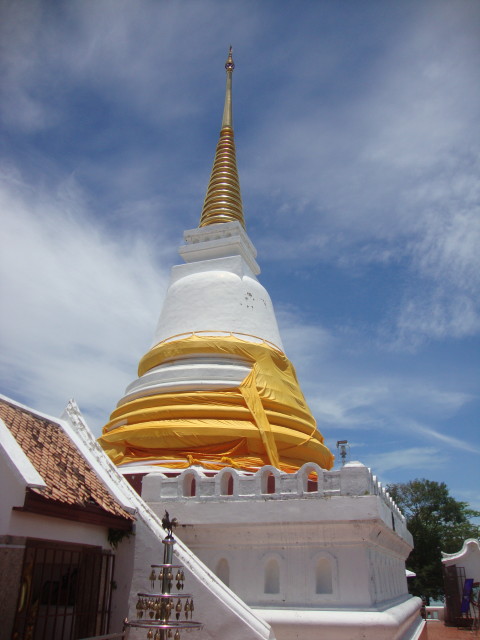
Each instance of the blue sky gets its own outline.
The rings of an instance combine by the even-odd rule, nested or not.
[[[273,299],[286,349],[323,434],[333,450],[338,439],[349,439],[352,458],[366,463],[385,484],[421,477],[447,482],[454,496],[479,508],[480,219],[480,82],[480,4],[472,1],[278,1],[186,2],[105,0],[33,1],[1,3],[2,135],[0,154],[0,206],[3,216],[0,373],[3,393],[57,416],[74,396],[97,435],[129,382],[135,377],[138,360],[150,346],[171,266],[177,262],[183,230],[197,227],[223,111],[225,57],[231,43],[234,48],[234,121],[239,171],[248,232],[258,251],[262,282]]]

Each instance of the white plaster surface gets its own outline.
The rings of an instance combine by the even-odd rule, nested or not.
[[[14,474],[25,487],[38,488],[45,488],[46,484],[12,434],[1,418],[0,421],[0,454],[5,465],[8,465]]]
[[[0,502],[0,535],[17,535],[14,526],[13,528],[11,522],[13,511],[13,507],[19,507],[23,506],[25,497],[25,492],[28,485],[20,472],[12,468],[11,459],[7,458],[6,454],[4,450],[0,450],[0,484],[2,492],[2,498]]]
[[[419,598],[411,598],[394,603],[383,611],[345,611],[331,610],[314,611],[279,609],[257,609],[260,614],[271,624],[275,632],[277,640],[316,640],[322,638],[333,640],[412,640],[419,637],[424,624],[418,612],[419,606]]]
[[[212,390],[229,388],[239,386],[251,369],[251,364],[239,357],[224,357],[220,354],[217,356],[210,354],[199,355],[170,361],[152,369],[130,384],[127,388],[124,396],[119,403],[119,405],[136,398],[159,393],[171,393],[198,390]]]
[[[271,300],[266,290],[256,279],[259,269],[254,259],[256,252],[246,233],[238,222],[230,222],[184,232],[186,244],[178,250],[187,264],[174,266],[171,273],[171,280],[156,331],[154,344],[180,334],[187,334],[198,331],[219,331],[245,334],[247,340],[250,335],[266,340],[283,349]]]
[[[257,253],[246,232],[239,222],[234,221],[227,223],[220,223],[190,230],[184,231],[184,239],[186,244],[179,248],[179,253],[186,263],[203,261],[218,257],[223,257],[235,255],[240,255],[248,265],[249,269],[257,276],[261,271],[255,260]]]
[[[14,511],[10,520],[10,525],[8,531],[2,531],[2,535],[6,535],[35,538],[46,540],[57,540],[62,542],[80,544],[87,544],[101,547],[110,551],[110,546],[107,539],[107,528],[89,524],[76,522],[61,518],[47,517],[37,514]]]
[[[338,470],[326,471],[314,463],[308,463],[302,466],[297,473],[292,474],[284,473],[269,465],[265,465],[256,473],[241,472],[228,467],[217,473],[207,472],[199,467],[191,467],[172,477],[168,477],[159,471],[155,470],[145,477],[143,483],[143,497],[149,504],[164,500],[181,499],[180,504],[195,502],[205,503],[212,502],[219,505],[212,504],[212,513],[216,509],[226,509],[233,522],[241,522],[243,518],[242,509],[255,508],[256,501],[288,501],[283,503],[282,509],[293,509],[292,517],[309,518],[309,513],[321,504],[323,509],[329,509],[334,514],[341,514],[345,510],[346,498],[351,497],[349,504],[349,517],[364,516],[369,513],[368,504],[375,517],[381,518],[387,527],[397,532],[408,544],[412,544],[412,538],[406,527],[405,518],[389,495],[375,479],[370,470],[360,462],[350,462]],[[194,475],[196,480],[196,496],[185,501],[183,491],[184,479],[186,475]],[[233,480],[233,496],[222,495],[222,477],[226,474],[231,475]],[[269,495],[264,488],[266,479],[271,473],[275,478],[275,491]],[[297,514],[297,498],[313,502],[308,507],[308,512]],[[313,471],[317,474],[318,481],[316,491],[308,491],[308,477]],[[319,502],[318,497],[339,497],[345,497],[342,503],[333,500]],[[238,502],[249,504],[242,507]],[[223,507],[233,502],[231,507]]]
[[[447,566],[454,565],[465,567],[465,578],[473,578],[475,582],[480,582],[480,540],[471,538],[464,541],[462,547],[458,552],[450,554],[442,552],[442,563]]]
[[[168,289],[155,335],[154,344],[180,334],[187,334],[198,331],[220,331],[228,333],[241,333],[247,341],[250,335],[270,342],[283,350],[282,344],[271,300],[265,288],[260,284],[241,257],[233,257],[213,259],[202,263],[175,266],[172,270],[171,283]]]
[[[255,274],[260,271],[254,259],[256,252],[247,235],[238,222],[210,226],[185,232],[186,245],[180,248],[180,254],[188,263],[172,267],[171,279],[156,330],[153,345],[163,341],[185,338],[195,333],[206,336],[224,336],[235,335],[244,340],[257,343],[266,341],[283,351],[282,344],[272,303],[267,291],[258,281]],[[147,372],[128,386],[118,405],[136,398],[161,393],[170,393],[199,390],[213,390],[238,386],[250,371],[251,364],[239,358],[224,355],[199,354],[186,358],[179,358],[162,364]]]
[[[203,631],[192,636],[200,640],[214,639],[219,640],[252,640],[256,639],[275,640],[269,624],[253,611],[232,592],[179,541],[175,546],[175,561],[181,563],[185,569],[185,590],[194,595],[195,607],[195,619],[205,624]],[[158,564],[163,557],[163,546],[161,542],[165,534],[159,522],[155,523],[148,515],[146,519],[140,518],[137,526],[135,562],[130,601],[130,617],[135,617],[136,594],[148,590],[148,579],[151,564]],[[145,631],[131,634],[130,638],[145,638]]]
[[[421,621],[419,614],[420,600],[409,597],[405,572],[405,560],[412,548],[412,539],[405,526],[405,519],[386,492],[375,481],[369,469],[357,461],[344,466],[341,470],[329,472],[309,463],[295,474],[285,474],[272,467],[264,467],[255,474],[246,474],[227,467],[210,478],[201,468],[190,468],[171,478],[157,471],[143,478],[143,497],[159,515],[166,506],[182,523],[177,535],[214,571],[221,565],[230,587],[249,605],[258,611],[272,624],[277,640],[302,639],[325,637],[338,638],[400,639],[414,638]],[[278,593],[267,592],[265,587],[271,559],[278,565],[279,584]],[[329,588],[318,593],[316,570],[320,558],[330,571]],[[314,470],[318,476],[318,491],[308,491],[307,477]],[[266,477],[269,473],[275,476],[275,493],[266,493]],[[195,477],[196,496],[184,495],[191,476]],[[226,495],[227,476],[233,478],[233,495]]]

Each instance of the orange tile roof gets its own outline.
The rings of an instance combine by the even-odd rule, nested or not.
[[[32,412],[0,399],[0,416],[47,486],[45,489],[28,489],[46,499],[57,503],[79,507],[89,507],[95,505],[111,515],[133,520],[132,516],[123,509],[101,481],[82,454],[60,426],[53,421],[39,416]]]

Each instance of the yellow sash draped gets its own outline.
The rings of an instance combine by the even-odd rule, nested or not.
[[[192,335],[188,337],[158,344],[143,357],[139,366],[139,376],[165,362],[196,355],[223,354],[237,356],[252,363],[251,371],[237,388],[208,391],[193,391],[148,395],[124,402],[114,411],[99,440],[100,444],[116,464],[154,460],[167,467],[182,468],[198,463],[208,469],[219,469],[227,465],[246,470],[255,470],[266,463],[289,472],[295,471],[306,462],[312,461],[327,469],[332,468],[334,457],[325,445],[299,386],[293,366],[284,354],[267,343],[253,343],[232,335],[216,337]]]

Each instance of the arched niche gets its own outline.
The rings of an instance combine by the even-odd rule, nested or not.
[[[265,562],[264,569],[264,594],[280,594],[280,567],[279,560],[275,557],[271,557]]]
[[[298,481],[298,487],[299,491],[303,491],[305,493],[323,491],[323,469],[318,465],[314,463],[307,463],[301,467],[297,473]]]
[[[315,594],[333,594],[333,573],[331,560],[326,556],[320,556],[316,558],[315,569]]]
[[[266,469],[262,471],[261,480],[261,494],[273,494],[276,492],[277,484],[278,479],[272,471]]]
[[[220,558],[216,564],[215,573],[217,576],[225,585],[230,586],[230,569],[228,561],[226,558]]]
[[[184,475],[183,480],[182,493],[184,497],[192,497],[196,496],[196,479],[194,474],[191,473]]]
[[[224,496],[228,496],[233,495],[234,491],[234,480],[233,475],[229,472],[224,472],[221,477],[220,482],[220,494]]]

